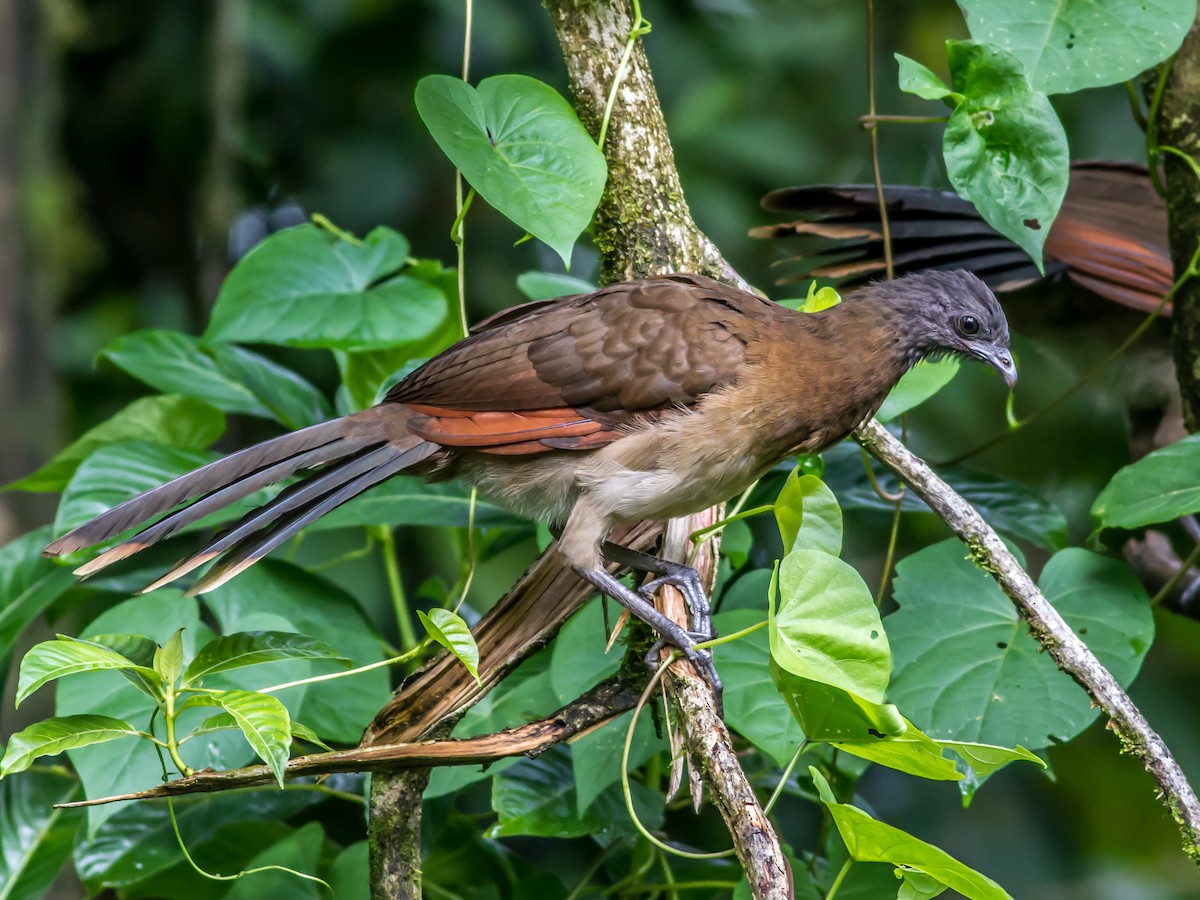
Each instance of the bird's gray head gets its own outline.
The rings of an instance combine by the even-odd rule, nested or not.
[[[901,327],[911,342],[912,352],[917,356],[955,356],[980,360],[992,366],[1000,373],[1010,390],[1016,386],[1017,374],[1011,353],[1008,324],[1003,310],[991,290],[974,274],[961,270],[940,271],[931,270],[913,274],[875,286],[886,290],[904,312]]]

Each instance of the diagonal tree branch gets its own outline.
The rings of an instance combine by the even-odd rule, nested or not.
[[[989,571],[1029,625],[1034,636],[1062,671],[1071,676],[1103,711],[1125,750],[1138,757],[1157,783],[1162,799],[1181,831],[1185,853],[1200,863],[1200,802],[1169,749],[1122,688],[1052,606],[999,537],[972,506],[874,419],[855,431],[858,441],[906,482],[966,544],[977,564]]]
[[[639,696],[639,688],[613,676],[551,715],[535,722],[476,738],[374,745],[298,757],[288,760],[284,773],[287,779],[341,772],[386,772],[435,766],[483,764],[518,755],[537,756],[554,745],[582,734],[633,708]],[[216,792],[275,783],[274,775],[266,764],[226,771],[203,770],[186,777],[142,791],[63,804],[62,808],[101,805],[114,802]]]

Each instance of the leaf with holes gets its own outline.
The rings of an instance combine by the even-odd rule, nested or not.
[[[1026,0],[1018,5],[1008,0],[959,0],[972,37],[998,45],[1014,55],[1024,67],[1034,87],[1049,94],[1102,86],[1133,79],[1171,55],[1180,45],[1196,14],[1196,0]]]
[[[901,608],[887,618],[896,668],[889,695],[919,727],[933,738],[1036,749],[1074,737],[1099,715],[1086,694],[1045,655],[994,580],[966,558],[966,548],[953,538],[907,557],[898,564],[894,596]],[[1122,684],[1132,682],[1152,641],[1155,627],[1144,589],[1124,564],[1075,547],[1056,553],[1043,569],[1039,586],[1069,624]]]
[[[1029,253],[1039,270],[1043,269],[1042,247],[1065,194],[1069,175],[1069,156],[1065,132],[1047,97],[1031,88],[1019,61],[1008,52],[992,45],[971,41],[947,42],[954,90],[964,97],[951,115],[944,134],[943,153],[949,177],[958,194],[973,204],[988,223]]]
[[[545,83],[522,75],[500,75],[482,80],[476,88],[457,78],[431,74],[420,81],[414,94],[418,112],[437,143],[482,198],[513,222],[553,248],[569,267],[572,245],[588,225],[599,202],[607,176],[605,159],[567,101]]]

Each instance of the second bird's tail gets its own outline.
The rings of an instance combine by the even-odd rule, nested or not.
[[[313,521],[366,490],[423,461],[441,448],[406,431],[407,409],[401,404],[387,404],[275,438],[229,455],[131,499],[63,535],[45,548],[45,555],[63,555],[94,545],[193,500],[75,570],[79,576],[91,575],[154,544],[210,514],[301,471],[319,469],[255,510],[143,590],[152,591],[219,557],[217,564],[188,592],[193,595],[216,588],[275,549]]]

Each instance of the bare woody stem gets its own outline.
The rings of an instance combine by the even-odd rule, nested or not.
[[[856,430],[857,440],[912,488],[968,547],[975,562],[990,573],[1030,626],[1032,634],[1060,669],[1072,677],[1104,713],[1125,750],[1138,758],[1155,780],[1165,805],[1180,829],[1186,854],[1200,864],[1200,807],[1194,791],[1170,751],[1123,689],[1055,610],[1010,551],[977,511],[879,423],[873,420]]]
[[[632,708],[639,696],[639,689],[615,677],[603,682],[574,701],[546,718],[518,727],[476,738],[375,745],[298,757],[288,761],[284,774],[287,779],[341,772],[387,772],[441,765],[482,764],[517,755],[537,755],[555,744],[587,731]],[[257,765],[228,771],[201,770],[186,777],[142,791],[64,804],[61,807],[93,806],[122,801],[223,791],[274,783],[274,776],[266,765]]]

